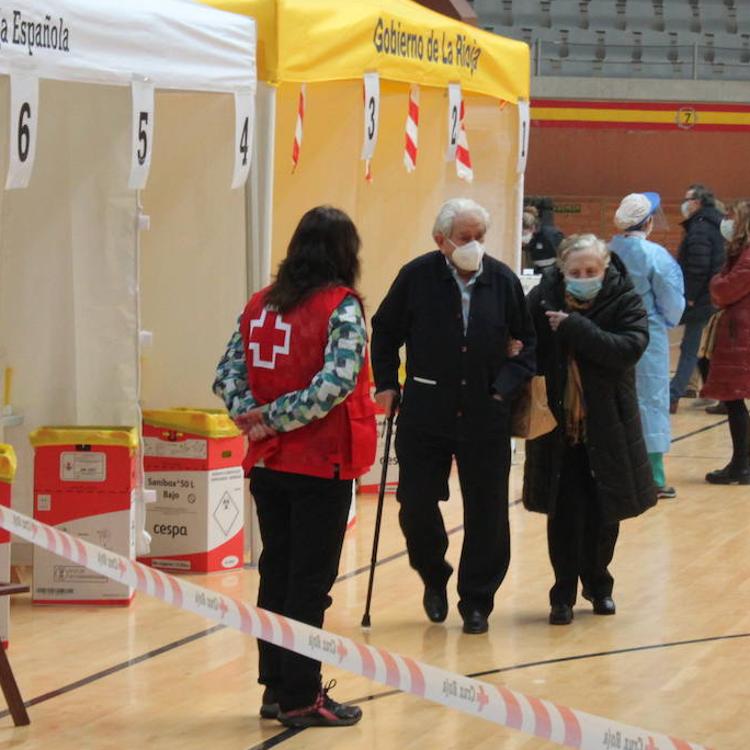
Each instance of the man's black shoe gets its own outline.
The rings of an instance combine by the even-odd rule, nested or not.
[[[566,604],[552,604],[551,606],[549,618],[549,623],[553,625],[567,625],[571,623],[574,616],[572,607]]]
[[[708,483],[726,485],[734,484],[745,485],[750,485],[750,469],[745,467],[741,468],[735,468],[731,463],[722,469],[712,471],[707,473],[705,478]]]
[[[448,612],[448,608],[447,593],[445,588],[439,589],[426,586],[423,598],[423,606],[429,620],[434,623],[441,623],[446,619]]]
[[[487,617],[478,611],[470,611],[463,618],[464,622],[463,627],[463,632],[467,634],[482,634],[488,632],[488,622]]]
[[[616,606],[612,596],[594,597],[584,590],[581,595],[593,604],[593,610],[596,615],[614,615],[616,612]]]

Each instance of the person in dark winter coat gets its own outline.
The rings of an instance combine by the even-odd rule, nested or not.
[[[564,237],[563,233],[552,223],[542,223],[537,207],[527,205],[524,209],[522,220],[522,245],[526,255],[526,262],[532,265],[536,273],[540,273],[545,268],[554,264],[557,256],[557,250]]]
[[[670,403],[672,414],[676,411],[679,400],[684,394],[691,376],[698,362],[698,351],[703,330],[715,309],[711,303],[709,285],[712,278],[722,267],[724,260],[724,240],[720,231],[722,214],[716,207],[716,200],[712,192],[703,185],[695,184],[688,188],[680,210],[685,218],[682,224],[685,233],[678,251],[678,260],[683,272],[685,288],[686,305],[681,322],[685,326],[680,349],[680,354],[675,374],[670,383]]]
[[[738,201],[721,225],[722,233],[727,240],[727,261],[723,269],[711,282],[710,290],[713,303],[721,310],[716,329],[708,379],[702,394],[726,403],[733,448],[732,459],[726,467],[707,473],[706,481],[716,484],[750,484],[750,459],[748,455],[749,423],[748,411],[744,399],[750,398],[750,201]]]
[[[548,401],[559,425],[552,432],[526,442],[523,496],[525,508],[548,514],[548,547],[556,581],[550,592],[550,624],[567,624],[572,622],[579,577],[583,586],[583,597],[593,602],[595,614],[614,615],[613,579],[607,567],[612,560],[621,520],[638,515],[656,503],[656,489],[642,432],[635,380],[635,367],[649,342],[648,315],[618,256],[610,256],[603,242],[590,234],[569,236],[560,246],[558,266],[545,271],[540,283],[527,298],[537,334],[538,373],[546,377]]]
[[[399,521],[407,543],[410,564],[419,574],[425,586],[422,606],[431,622],[444,622],[448,612],[446,585],[453,569],[444,558],[449,544],[438,502],[449,500],[448,481],[454,457],[457,465],[464,509],[464,537],[458,574],[459,609],[465,634],[486,633],[495,595],[507,571],[510,558],[510,532],[508,514],[508,481],[510,465],[510,406],[514,395],[535,374],[534,331],[519,278],[503,263],[484,253],[483,241],[489,220],[487,211],[472,200],[459,198],[447,201],[440,209],[433,228],[433,237],[439,249],[422,255],[403,266],[373,318],[372,359],[377,401],[389,415],[399,392],[400,346],[406,345],[406,380],[401,401],[395,446],[400,468],[398,493]],[[509,352],[509,341],[519,342],[520,351]]]

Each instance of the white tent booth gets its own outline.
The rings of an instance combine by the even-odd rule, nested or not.
[[[159,310],[159,286],[184,285],[184,308],[171,314],[199,340],[209,320],[222,341],[245,297],[245,215],[243,189],[249,168],[255,89],[255,21],[183,0],[19,0],[0,9],[0,174],[7,175],[6,190],[0,193],[0,371],[5,379],[1,441],[11,443],[19,456],[13,507],[31,515],[33,459],[27,433],[42,424],[138,424],[141,383],[141,330],[148,327],[148,309],[140,310],[139,278],[149,278],[143,307]],[[174,380],[192,369],[189,363],[175,363]],[[223,279],[211,276],[212,268],[232,269]],[[213,313],[218,298],[232,314]],[[196,296],[197,278],[210,288]],[[150,272],[142,275],[141,255]]]

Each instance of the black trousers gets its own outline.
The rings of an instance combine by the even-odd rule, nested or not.
[[[549,554],[555,575],[555,583],[550,592],[550,603],[573,605],[576,600],[579,577],[586,593],[595,598],[611,596],[614,581],[608,569],[613,557],[620,523],[604,524],[601,519],[595,483],[590,468],[587,450],[583,445],[568,447],[564,456],[556,506],[553,514],[549,516],[547,525]]]
[[[458,575],[459,610],[463,615],[475,609],[488,616],[493,608],[494,596],[506,574],[510,559],[510,535],[508,513],[508,480],[510,465],[510,445],[508,436],[462,441],[432,436],[399,425],[395,445],[400,469],[397,499],[400,504],[399,521],[406,540],[410,564],[419,574],[425,585],[437,588],[445,586],[453,570],[444,557],[448,548],[448,539],[438,502],[449,497],[448,481],[453,457],[457,463],[464,510],[464,536]]]
[[[250,488],[256,504],[263,547],[259,562],[260,582],[257,606],[316,627],[322,627],[325,611],[332,602],[329,592],[336,578],[352,495],[352,480],[325,479],[255,467],[250,474]],[[318,694],[321,681],[320,662],[259,640],[259,682],[273,689],[283,711],[310,705]]]

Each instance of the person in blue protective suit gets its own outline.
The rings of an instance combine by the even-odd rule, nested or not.
[[[669,451],[671,440],[669,374],[669,344],[667,330],[679,324],[685,305],[683,275],[680,266],[664,247],[647,239],[654,226],[654,221],[660,209],[660,196],[656,193],[632,193],[623,198],[615,214],[614,223],[623,233],[614,236],[610,244],[610,250],[619,256],[626,267],[636,291],[640,294],[648,315],[650,343],[636,367],[636,383],[640,414],[646,443],[659,498],[676,498],[676,490],[666,484],[663,455]]]

